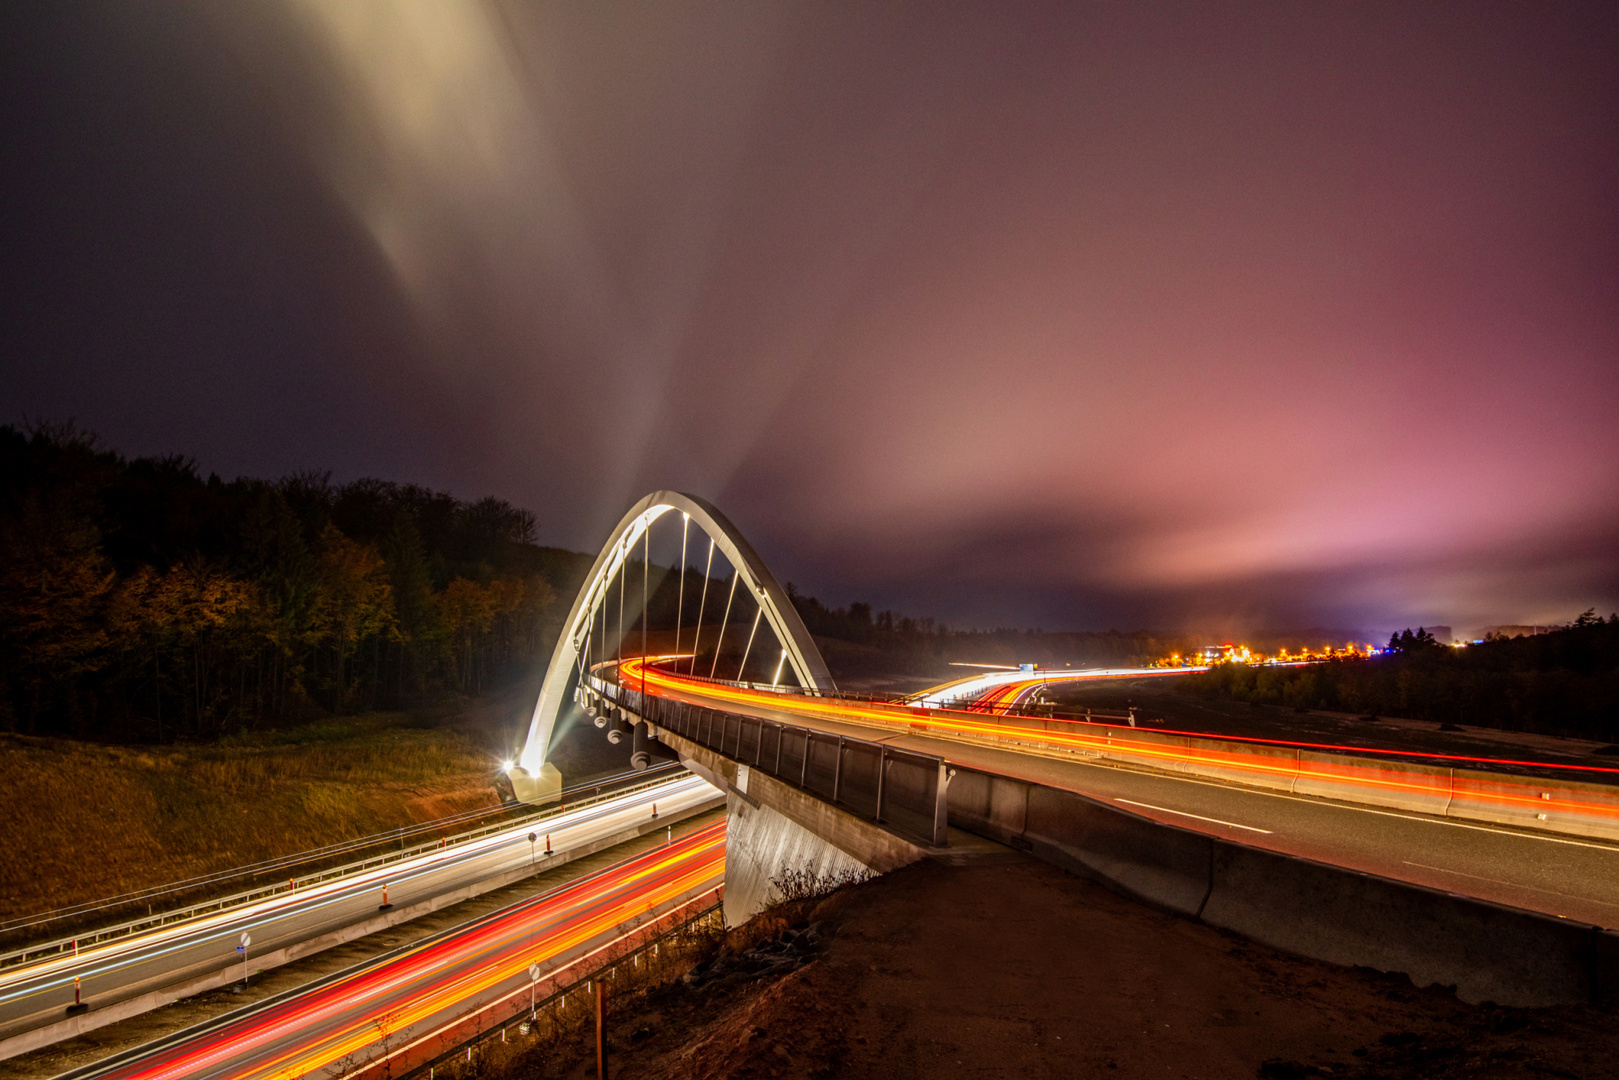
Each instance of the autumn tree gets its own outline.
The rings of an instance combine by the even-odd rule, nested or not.
[[[394,633],[396,623],[386,565],[375,548],[352,541],[329,523],[321,534],[318,568],[320,591],[317,603],[316,623],[334,660],[334,704],[339,712],[348,707],[350,663],[359,644],[366,639]]]

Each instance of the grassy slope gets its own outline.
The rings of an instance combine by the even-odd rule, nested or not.
[[[327,723],[268,738],[204,746],[126,748],[0,735],[0,896],[0,918],[39,911],[230,868],[498,802],[490,782],[494,764],[482,738],[458,728],[413,729],[399,726],[400,717],[375,715]]]

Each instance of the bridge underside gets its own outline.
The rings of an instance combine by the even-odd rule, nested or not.
[[[725,916],[728,924],[738,924],[793,891],[858,880],[912,863],[945,846],[945,773],[940,761],[853,739],[818,737],[804,728],[704,709],[633,691],[591,676],[585,688],[595,710],[610,712],[635,726],[638,738],[665,746],[687,767],[727,794],[728,822]]]

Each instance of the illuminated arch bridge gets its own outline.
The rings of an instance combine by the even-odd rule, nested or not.
[[[560,797],[561,777],[545,757],[559,718],[580,699],[579,686],[586,673],[616,670],[620,661],[656,655],[690,674],[718,679],[792,685],[811,693],[837,690],[820,652],[786,594],[746,540],[719,511],[700,497],[660,490],[644,497],[621,519],[595,561],[565,621],[543,681],[520,756],[508,774],[516,797],[523,802],[548,802]],[[603,712],[594,717],[598,726],[612,726],[608,738],[617,743],[627,734],[633,741],[632,765],[645,769],[656,749],[645,740],[644,728]],[[655,553],[678,545],[678,562],[672,572],[657,563]]]

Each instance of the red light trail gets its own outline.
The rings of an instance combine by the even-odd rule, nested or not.
[[[653,911],[717,886],[724,873],[725,825],[720,823],[508,908],[450,934],[146,1056],[92,1075],[143,1080],[172,1080],[192,1076],[244,1078],[302,1076],[343,1061],[380,1062],[377,1043],[388,1043],[396,1053],[429,1033],[434,1023],[451,1023],[516,995],[527,999],[529,964],[554,967],[571,953]]]
[[[1201,769],[1269,787],[1305,783],[1353,802],[1357,791],[1384,806],[1393,798],[1420,802],[1455,799],[1522,815],[1530,823],[1553,811],[1602,823],[1607,830],[1619,825],[1619,793],[1605,797],[1569,789],[1581,782],[1432,775],[1400,769],[1399,758],[1415,758],[1447,766],[1517,766],[1619,777],[1619,768],[1577,766],[1545,762],[1386,750],[1330,744],[1224,736],[1156,728],[1149,734],[1105,722],[1040,718],[997,721],[976,718],[971,712],[807,696],[713,683],[678,675],[657,667],[655,658],[649,663],[627,658],[621,665],[622,675],[637,682],[644,676],[649,692],[708,703],[776,710],[837,721],[874,723],[919,733],[963,737],[1023,750],[1033,741],[1057,749],[1128,757],[1171,770]],[[1164,738],[1245,744],[1242,750],[1165,742]],[[1307,752],[1356,756],[1363,760],[1309,761]],[[1368,757],[1388,759],[1388,765],[1364,760]]]

